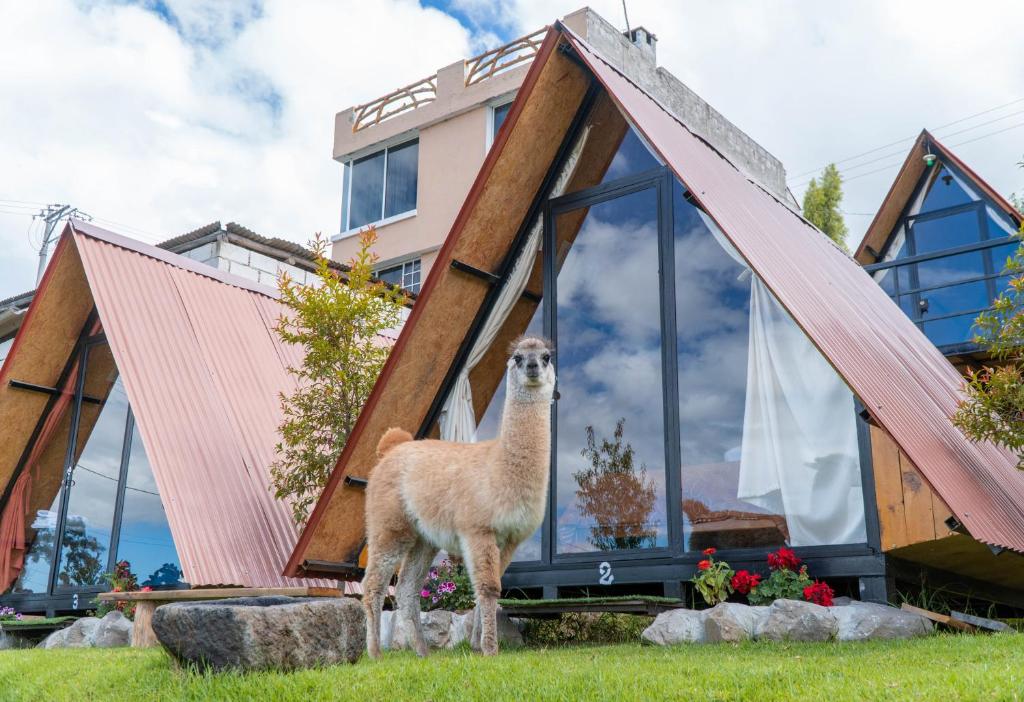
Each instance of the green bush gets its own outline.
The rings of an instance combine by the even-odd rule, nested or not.
[[[651,624],[652,616],[612,613],[565,613],[556,618],[546,619],[526,619],[524,638],[528,646],[545,647],[554,647],[575,644],[600,644],[639,643],[641,632]]]

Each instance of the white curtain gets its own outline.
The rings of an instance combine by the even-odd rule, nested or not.
[[[792,547],[865,542],[866,537],[857,430],[852,392],[764,284],[751,270],[710,218],[700,213],[718,243],[731,257],[747,269],[740,276],[751,280],[750,313],[746,396],[737,498],[786,518]]]
[[[488,351],[514,306],[522,295],[534,266],[536,255],[541,243],[542,222],[539,217],[529,232],[526,242],[472,348],[445,402],[440,418],[440,438],[447,441],[468,442],[477,442],[477,429],[469,374]],[[562,194],[574,172],[590,131],[589,124],[577,139],[558,178],[552,187],[551,198]]]

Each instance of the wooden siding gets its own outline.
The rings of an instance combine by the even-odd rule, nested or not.
[[[874,426],[871,430],[873,468],[882,550],[888,551],[914,544],[943,538],[951,534],[945,523],[952,513],[948,506],[884,429]]]

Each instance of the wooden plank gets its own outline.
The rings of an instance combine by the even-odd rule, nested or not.
[[[343,593],[340,588],[316,587],[284,587],[282,588],[214,588],[183,590],[157,590],[146,592],[139,591],[127,592],[108,592],[97,595],[99,601],[168,602],[210,600],[243,597],[286,596],[297,597],[341,597]]]
[[[880,529],[881,545],[884,552],[907,544],[905,515],[898,446],[883,428],[871,425],[870,429],[875,490]]]
[[[932,621],[946,626],[952,628],[968,632],[976,631],[976,627],[966,622],[955,620],[949,616],[923,609],[915,607],[904,602],[901,606],[901,610],[913,613],[926,618]]]
[[[936,537],[932,501],[931,488],[905,454],[901,452],[900,459],[907,537],[908,544],[934,540]]]
[[[953,533],[946,524],[946,520],[953,516],[952,511],[943,499],[933,490],[932,497],[934,528],[936,539],[941,539],[952,535]]]
[[[969,624],[984,629],[999,632],[1010,631],[1011,627],[1004,622],[1000,621],[959,612],[954,610],[950,614],[950,620]]]
[[[619,600],[617,601],[597,602],[553,603],[549,605],[525,605],[519,606],[502,604],[502,611],[509,616],[513,616],[521,618],[544,617],[566,613],[625,613],[649,615],[656,615],[666,610],[685,608],[685,603],[662,603],[643,600]]]

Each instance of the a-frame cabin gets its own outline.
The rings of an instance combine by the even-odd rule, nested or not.
[[[529,329],[555,340],[560,399],[555,404],[549,511],[542,529],[522,547],[502,582],[506,588],[548,597],[571,592],[678,592],[709,545],[736,568],[762,566],[767,550],[789,543],[819,577],[844,580],[867,599],[889,598],[896,578],[914,579],[925,571],[1020,603],[1024,577],[1024,478],[1011,455],[991,445],[970,443],[949,421],[959,397],[960,375],[860,266],[793,210],[753,181],[570,30],[557,24],[549,32],[443,247],[433,270],[285,571],[289,574],[358,579],[363,545],[363,489],[375,462],[374,447],[385,429],[397,425],[421,437],[470,438],[496,432],[507,342]]]
[[[1007,288],[1009,278],[1003,274],[1007,258],[1016,253],[1022,215],[994,189],[925,129],[917,138],[854,256],[871,273],[873,278],[941,351],[956,365],[985,356],[974,340],[974,320],[980,312],[990,308],[995,298]]]

